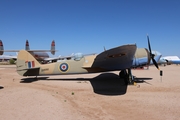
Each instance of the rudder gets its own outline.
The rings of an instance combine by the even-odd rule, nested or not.
[[[51,44],[51,54],[54,55],[55,53],[55,41],[53,40]]]
[[[3,52],[4,49],[2,40],[0,40],[0,55],[3,55],[4,51]]]
[[[41,64],[28,52],[25,50],[20,50],[17,57],[17,63],[16,61],[17,70],[18,74],[24,76],[35,76],[39,75],[39,69]]]
[[[30,50],[28,39],[27,41],[26,39],[25,50],[29,51],[27,50]]]

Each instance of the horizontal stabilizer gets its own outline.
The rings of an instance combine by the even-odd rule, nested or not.
[[[23,72],[23,74],[21,75],[26,76],[38,76],[39,74],[40,67],[36,67],[38,68],[32,68],[25,70],[26,69],[17,70],[18,73]]]
[[[39,69],[41,68],[39,67],[36,67],[32,68],[28,68],[16,70],[18,71],[29,70],[34,69],[32,70]]]

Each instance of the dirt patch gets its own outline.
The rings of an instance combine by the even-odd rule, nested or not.
[[[142,119],[151,120],[167,120],[171,119],[176,120],[180,119],[180,114],[179,110],[180,106],[180,87],[179,76],[180,66],[172,65],[160,68],[164,71],[162,78],[159,71],[154,67],[152,67],[148,70],[132,70],[133,75],[135,75],[137,80],[137,86],[124,86],[123,81],[118,78],[118,71],[114,72],[93,74],[53,76],[47,76],[41,77],[37,80],[30,78],[26,78],[19,76],[16,72],[15,66],[8,67],[6,66],[0,66],[0,114],[1,119],[5,120],[10,119],[39,119],[37,120],[46,119],[63,119],[70,120],[74,119],[83,120],[85,119],[90,120],[94,119],[111,120],[117,120],[122,119],[127,120],[131,119],[136,120]]]

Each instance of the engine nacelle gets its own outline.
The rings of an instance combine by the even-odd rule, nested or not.
[[[147,49],[145,48],[137,48],[133,61],[133,63],[132,67],[139,67],[140,66],[147,65],[150,60],[150,55]]]

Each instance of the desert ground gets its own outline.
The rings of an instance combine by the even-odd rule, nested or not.
[[[136,76],[136,85],[125,85],[122,79],[119,79],[118,75],[119,71],[104,73],[92,74],[47,76],[39,77],[36,81],[36,79],[21,76],[17,74],[15,66],[0,65],[0,120],[31,120],[29,119],[37,120],[108,120],[180,120],[180,66],[176,65],[160,66],[160,68],[163,72],[163,76],[160,76],[160,71],[153,66],[150,67],[149,70],[132,70],[133,75]]]

